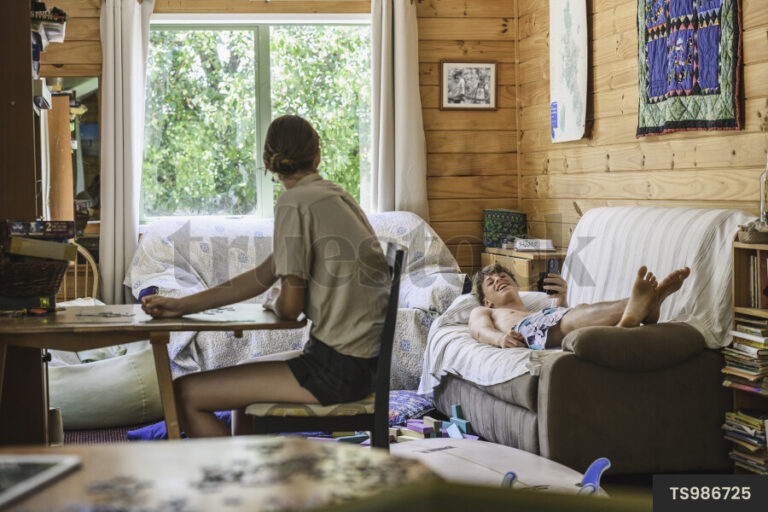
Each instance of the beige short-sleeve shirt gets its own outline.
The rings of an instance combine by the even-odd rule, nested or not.
[[[366,217],[352,196],[335,184],[314,173],[303,178],[280,196],[275,206],[274,257],[277,276],[295,275],[307,281],[304,312],[312,322],[312,335],[342,354],[366,358],[378,356],[389,291],[389,281],[386,261],[376,236]]]

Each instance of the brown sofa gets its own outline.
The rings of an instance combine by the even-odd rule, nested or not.
[[[545,359],[538,376],[526,374],[504,383],[491,386],[479,386],[454,375],[445,375],[434,391],[434,400],[439,411],[449,414],[451,404],[460,404],[473,429],[485,439],[539,454],[582,472],[597,457],[609,457],[614,474],[672,472],[723,471],[728,470],[727,446],[720,429],[725,413],[731,406],[731,394],[721,383],[722,355],[707,348],[700,332],[685,323],[666,323],[627,329],[615,327],[590,327],[571,332],[563,341],[563,351]]]

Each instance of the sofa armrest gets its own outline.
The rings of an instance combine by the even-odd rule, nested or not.
[[[676,365],[698,354],[706,348],[704,339],[700,332],[686,323],[670,322],[630,328],[614,327],[589,327],[578,329],[570,333],[563,339],[562,346],[565,351],[573,352],[577,358],[610,368],[628,371],[652,371]]]

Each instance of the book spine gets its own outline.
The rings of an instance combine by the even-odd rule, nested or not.
[[[768,296],[766,293],[768,290],[768,260],[762,253],[763,257],[759,258],[759,268],[757,288],[758,302],[759,308],[764,309],[768,308]]]
[[[750,255],[750,288],[749,303],[751,308],[755,308],[755,288],[756,290],[755,281],[755,265],[756,255]]]
[[[21,221],[5,220],[7,235],[14,236],[19,236],[50,240],[65,240],[74,238],[75,234],[75,225],[73,221]]]
[[[0,296],[0,310],[9,311],[33,309],[44,309],[48,311],[55,311],[56,307],[56,296],[34,297],[4,297]]]

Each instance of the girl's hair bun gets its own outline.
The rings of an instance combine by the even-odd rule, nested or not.
[[[263,154],[263,163],[269,171],[285,176],[310,169],[314,167],[315,158],[319,152],[319,136],[309,122],[299,116],[285,115],[273,120],[268,129]]]

